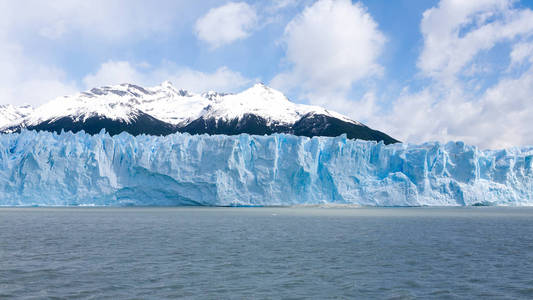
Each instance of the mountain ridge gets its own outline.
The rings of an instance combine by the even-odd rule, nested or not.
[[[335,136],[346,133],[348,138],[381,141],[387,144],[399,142],[392,137],[336,112],[317,106],[293,103],[282,93],[263,84],[259,83],[239,93],[220,93],[212,91],[198,94],[175,88],[168,80],[157,86],[145,88],[137,85],[127,83],[113,86],[103,86],[69,96],[59,97],[34,109],[26,107],[20,113],[13,105],[4,114],[11,116],[0,123],[0,133],[18,132],[22,129],[52,131],[84,131],[93,134],[105,128],[111,135],[125,131],[135,135],[139,134],[162,135],[178,132],[196,134],[226,134],[231,135],[243,133],[258,134],[286,133],[304,136]],[[0,107],[0,117],[4,116]]]

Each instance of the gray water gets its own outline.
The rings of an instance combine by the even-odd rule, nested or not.
[[[474,207],[467,208],[136,208],[0,208],[0,297],[38,298],[174,298],[178,297],[208,299],[318,298],[466,298],[533,298],[533,208],[504,208]]]

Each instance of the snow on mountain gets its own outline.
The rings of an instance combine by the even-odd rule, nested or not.
[[[110,87],[94,88],[89,91],[80,93],[72,96],[66,96],[55,99],[39,107],[23,121],[25,126],[35,125],[45,121],[53,121],[65,117],[70,117],[74,120],[78,121],[82,121],[92,117],[104,117],[113,120],[120,120],[128,123],[137,116],[139,115],[139,99],[146,95],[147,91],[139,87],[128,85],[120,85],[122,86]]]
[[[261,84],[257,84],[242,92],[234,94],[211,92],[198,94],[175,88],[169,81],[153,87],[145,88],[131,84],[123,84],[96,88],[73,95],[57,98],[33,110],[6,118],[0,125],[0,132],[17,132],[24,128],[32,130],[57,132],[66,131],[78,132],[82,130],[93,135],[104,129],[112,135],[126,131],[131,134],[165,135],[176,132],[185,132],[193,134],[221,134],[232,135],[244,133],[260,135],[279,133],[286,133],[302,136],[336,136],[346,133],[349,138],[356,139],[383,141],[387,144],[399,142],[384,133],[372,129],[347,117],[320,107],[293,103],[280,92]]]
[[[11,124],[15,124],[22,121],[26,117],[32,113],[33,107],[29,105],[21,106],[14,106],[9,104],[7,105],[0,105],[0,128],[8,126]]]
[[[340,114],[328,111],[320,107],[292,103],[280,92],[261,84],[256,84],[252,87],[240,93],[234,94],[227,94],[212,92],[200,94],[193,94],[183,90],[176,89],[170,82],[166,81],[156,87],[146,88],[130,84],[124,84],[113,86],[106,86],[77,94],[58,98],[37,108],[33,113],[23,121],[26,126],[35,125],[44,121],[56,120],[62,117],[69,116],[76,120],[85,120],[90,117],[98,116],[126,122],[130,122],[142,111],[162,121],[175,125],[186,125],[191,121],[201,117],[228,120],[241,118],[246,114],[253,114],[263,117],[268,123],[285,124],[292,124],[308,113],[323,114],[359,124]]]
[[[280,92],[262,84],[258,83],[252,87],[238,94],[230,94],[212,97],[215,101],[209,107],[202,116],[205,118],[222,118],[226,120],[237,119],[241,118],[246,114],[251,113],[265,118],[268,122],[267,124],[273,123],[282,124],[293,124],[307,114],[311,113],[327,115],[332,117],[341,118],[349,122],[358,123],[340,114],[331,112],[320,107],[293,103]]]

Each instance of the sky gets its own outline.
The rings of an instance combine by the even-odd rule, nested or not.
[[[414,143],[461,140],[485,149],[533,145],[533,0],[366,0],[358,1],[340,0],[202,1],[158,0],[148,1],[126,0],[18,0],[0,0],[0,104],[30,104],[37,106],[54,98],[99,86],[126,83],[154,86],[168,79],[177,87],[194,92],[213,90],[221,92],[239,92],[260,81],[285,93],[291,101],[322,106],[341,113],[405,142]]]

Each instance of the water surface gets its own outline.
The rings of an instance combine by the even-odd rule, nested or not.
[[[173,298],[177,297],[210,299],[243,298],[413,298],[533,298],[533,208],[472,207],[468,208],[148,208],[0,208],[0,297],[37,298],[61,297],[78,298]]]

